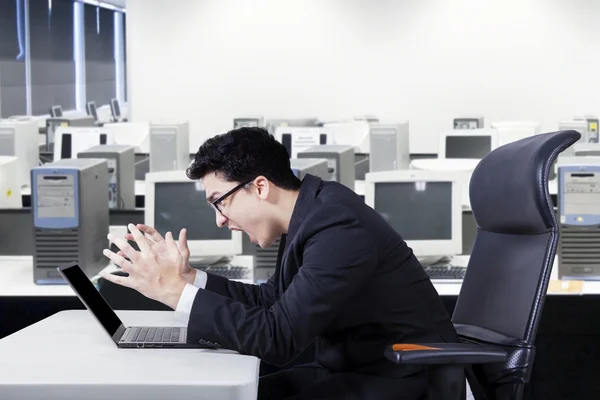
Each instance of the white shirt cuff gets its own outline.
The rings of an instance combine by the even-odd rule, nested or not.
[[[205,289],[207,282],[207,273],[203,271],[197,270],[195,279],[193,285],[194,286],[201,289]]]
[[[195,297],[199,289],[198,287],[188,284],[187,283],[181,295],[175,311],[180,314],[185,315],[189,318]]]

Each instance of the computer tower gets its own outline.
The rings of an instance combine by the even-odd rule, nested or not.
[[[320,178],[326,180],[329,174],[328,169],[327,160],[319,158],[296,158],[294,159],[290,159],[290,165],[292,170],[294,174],[298,179],[303,180],[306,175],[309,174]]]
[[[354,191],[355,174],[354,167],[354,147],[347,145],[322,145],[310,148],[298,153],[298,158],[318,158],[327,160],[328,176],[325,180],[339,182]]]
[[[64,279],[57,273],[56,266],[74,261],[78,262],[88,277],[92,277],[108,265],[109,261],[103,254],[103,249],[108,247],[109,210],[106,198],[106,186],[108,182],[108,165],[106,159],[65,159],[34,168],[31,172],[31,199],[33,218],[34,252],[34,283],[39,284],[65,284]]]
[[[409,125],[408,120],[397,124],[373,124],[370,129],[369,138],[370,142],[369,171],[373,172],[409,169],[410,162],[409,143]]]
[[[466,116],[464,117],[458,117],[453,120],[453,129],[484,129],[484,116]]]
[[[189,122],[172,124],[150,124],[149,135],[149,144],[150,152],[149,171],[154,172],[176,170],[184,170],[190,165],[189,152]]]
[[[600,280],[600,161],[594,165],[577,165],[571,164],[558,166],[558,188],[557,202],[559,217],[558,270],[559,279],[594,280]]]
[[[95,121],[93,117],[87,115],[85,116],[68,117],[54,118],[48,118],[46,121],[46,135],[47,139],[46,142],[48,146],[52,143],[54,143],[56,129],[59,127],[91,127],[95,126]]]
[[[18,166],[18,159],[13,156],[0,156],[0,209],[17,208],[22,208],[22,199],[20,182],[18,181],[17,176],[14,172]]]
[[[268,248],[262,248],[258,245],[256,245],[254,276],[255,282],[259,284],[265,282],[274,274],[280,245],[280,238],[277,238],[275,242]]]
[[[16,170],[12,172],[16,175],[17,182],[21,187],[29,185],[30,181],[30,170],[39,164],[39,133],[38,122],[35,120],[27,120],[13,119],[11,120],[0,120],[0,156],[13,156],[17,158]]]
[[[585,115],[583,116],[578,116],[574,117],[574,120],[579,121],[585,121],[586,124],[585,131],[581,131],[582,137],[580,142],[589,143],[599,143],[599,132],[598,134],[599,126],[599,121],[598,117],[591,115]]]
[[[580,133],[581,137],[576,143],[587,143],[586,137],[588,124],[584,119],[575,119],[571,120],[565,120],[559,121],[558,126],[559,131],[568,130],[574,130]],[[575,147],[571,146],[561,153],[561,156],[574,156],[574,148]]]
[[[107,159],[108,169],[108,203],[110,209],[126,209],[131,210],[135,208],[135,154],[133,146],[121,145],[99,145],[78,153],[77,158]]]

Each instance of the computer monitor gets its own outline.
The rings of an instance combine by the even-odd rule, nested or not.
[[[77,154],[83,151],[98,145],[115,144],[114,137],[111,131],[106,131],[102,128],[86,127],[60,127],[56,129],[53,158],[54,162],[63,159],[73,159],[77,158]]]
[[[39,164],[39,130],[37,121],[33,120],[22,120],[10,119],[8,120],[0,120],[0,156],[13,156],[18,158],[17,167],[14,172],[17,176],[18,181],[21,186],[28,186],[30,182],[30,170]]]
[[[463,129],[444,132],[440,135],[440,140],[438,158],[453,159],[481,159],[498,146],[498,132],[494,129]]]
[[[59,118],[63,117],[63,113],[62,108],[60,105],[53,105],[50,109],[50,116],[54,118]]]
[[[320,121],[316,118],[299,118],[295,119],[281,118],[274,119],[268,119],[265,123],[265,127],[270,134],[274,136],[276,135],[276,131],[278,127],[318,127],[322,125]]]
[[[462,213],[460,180],[455,173],[443,171],[428,171],[406,170],[404,171],[385,171],[366,174],[365,199],[366,204],[373,208],[398,232],[412,249],[417,257],[426,263],[433,263],[443,257],[462,254]]]
[[[17,176],[14,172],[18,166],[18,161],[17,157],[11,156],[0,156],[0,209],[13,208],[22,208],[21,185]]]
[[[311,147],[319,145],[330,144],[329,139],[331,136],[329,129],[321,127],[283,127],[281,126],[276,128],[275,135],[276,140],[283,144],[291,158],[298,158],[298,153]]]
[[[144,218],[145,224],[152,226],[164,236],[169,230],[177,241],[181,228],[187,228],[187,238],[192,260],[196,261],[217,260],[222,257],[238,255],[242,253],[242,232],[231,231],[226,228],[217,228],[215,210],[206,202],[206,195],[201,181],[190,180],[186,175],[185,171],[163,171],[146,173],[145,213]]]
[[[149,166],[150,172],[185,170],[190,165],[189,143],[189,122],[177,122],[179,123],[166,124],[164,123],[150,124],[149,131],[149,159],[150,157]]]
[[[242,117],[234,118],[233,123],[234,121],[233,125],[234,129],[238,129],[244,127],[260,127],[264,126],[264,117],[260,116],[248,116],[246,117]]]
[[[290,159],[290,166],[294,174],[298,179],[303,180],[307,174],[313,175],[325,180],[329,177],[327,160],[323,159],[315,158],[297,158],[295,159]]]
[[[353,146],[356,152],[369,153],[370,149],[370,143],[369,139],[370,127],[374,122],[369,122],[365,120],[352,120],[348,121],[325,122],[322,127],[329,129],[331,133],[331,137],[329,141],[331,144],[340,145]]]
[[[93,117],[85,115],[87,116],[62,117],[58,118],[47,118],[45,123],[46,127],[47,145],[49,145],[55,142],[55,135],[57,127],[64,127],[68,126],[75,127],[91,127],[95,126],[95,122]]]
[[[366,121],[369,123],[379,123],[380,121],[379,117],[378,117],[374,115],[359,115],[353,117],[353,120],[358,121]]]
[[[114,120],[117,121],[121,118],[121,114],[120,107],[118,99],[114,98],[115,99],[111,99],[110,104],[111,112]]]
[[[355,189],[354,153],[354,147],[345,145],[320,145],[305,150],[298,153],[298,158],[319,159],[326,160],[326,168],[327,176],[321,179],[329,181],[336,181],[346,186],[352,190]]]
[[[92,116],[95,121],[98,121],[97,107],[94,101],[91,101],[86,103],[86,111],[89,116]]]
[[[491,128],[497,130],[498,140],[498,146],[502,146],[506,144],[536,135],[541,133],[541,127],[540,123],[533,121],[499,121],[491,123]]]
[[[484,129],[484,120],[483,116],[462,116],[454,119],[453,122],[453,129]]]
[[[111,132],[114,136],[115,143],[117,144],[134,146],[136,153],[143,153],[147,156],[150,152],[149,140],[150,124],[149,122],[118,122],[116,123],[108,123],[103,125],[103,130],[107,132]]]

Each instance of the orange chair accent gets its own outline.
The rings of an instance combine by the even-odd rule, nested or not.
[[[425,350],[444,350],[440,348],[414,344],[394,344],[392,347],[394,351],[404,351]]]

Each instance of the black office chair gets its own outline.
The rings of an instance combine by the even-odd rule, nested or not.
[[[428,399],[465,399],[465,372],[476,399],[522,399],[525,382],[529,381],[535,355],[534,343],[556,252],[559,230],[548,189],[549,169],[558,155],[582,137],[577,131],[560,131],[526,138],[503,146],[489,153],[476,167],[470,182],[470,196],[472,209],[477,225],[477,233],[467,270],[452,319],[460,338],[460,343],[396,344],[387,348],[384,355],[395,363],[427,365],[429,382]]]

